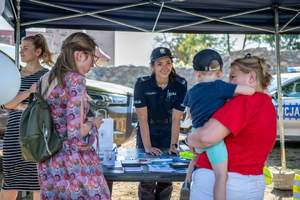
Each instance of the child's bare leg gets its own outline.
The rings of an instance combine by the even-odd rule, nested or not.
[[[225,161],[212,166],[214,171],[215,176],[214,193],[214,200],[226,200],[226,190],[227,172],[227,160]]]

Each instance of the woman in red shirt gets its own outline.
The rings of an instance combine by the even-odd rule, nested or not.
[[[274,145],[276,136],[276,112],[270,96],[265,92],[272,78],[268,71],[268,66],[263,59],[249,54],[243,58],[237,59],[231,64],[230,79],[232,83],[251,86],[256,90],[255,94],[251,96],[239,95],[231,99],[220,109],[211,118],[203,127],[197,129],[195,134],[188,136],[188,142],[191,147],[207,147],[219,142],[220,140],[224,139],[228,150],[228,173],[226,197],[227,200],[251,199],[256,200],[263,199],[265,186],[263,172],[263,167],[268,155],[271,151]],[[191,192],[191,200],[195,199],[200,200],[208,200],[213,199],[214,174],[207,157],[204,152],[198,156],[196,163],[196,169],[193,173]]]

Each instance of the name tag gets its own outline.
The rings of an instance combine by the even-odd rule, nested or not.
[[[135,99],[134,104],[138,104],[142,103],[141,100],[136,100]]]
[[[157,92],[146,92],[145,95],[153,95],[157,94]]]

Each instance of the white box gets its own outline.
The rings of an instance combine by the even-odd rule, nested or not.
[[[97,146],[97,141],[95,141],[94,146],[95,150],[99,152],[97,153],[101,156],[99,157],[103,157],[105,149],[106,150],[110,150],[110,152],[113,148],[113,126],[114,126],[112,118],[107,118],[103,119],[103,122],[98,130],[99,138],[98,149]]]

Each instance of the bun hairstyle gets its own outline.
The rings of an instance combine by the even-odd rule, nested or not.
[[[262,89],[267,89],[272,79],[272,75],[270,73],[270,65],[267,64],[264,59],[257,56],[253,56],[249,53],[243,58],[239,58],[235,60],[231,63],[231,67],[236,66],[243,72],[245,73],[249,73],[252,71],[254,71],[256,73],[257,79]]]
[[[60,53],[53,68],[51,69],[49,79],[49,83],[57,77],[58,83],[61,87],[64,87],[64,78],[66,73],[72,71],[73,71],[77,72],[76,63],[75,64],[74,53],[76,51],[81,51],[87,54],[94,55],[96,46],[97,46],[93,38],[92,38],[88,35],[82,32],[75,32],[67,37],[63,42]]]
[[[22,40],[25,41],[31,41],[36,49],[40,48],[41,49],[41,53],[39,57],[41,60],[42,58],[42,63],[44,63],[48,65],[53,65],[54,61],[53,63],[51,53],[49,50],[46,39],[45,38],[42,34],[35,34],[37,35],[32,35],[24,37]]]

